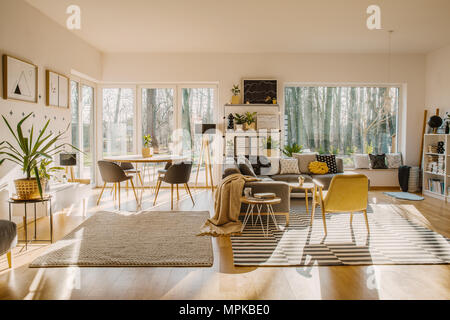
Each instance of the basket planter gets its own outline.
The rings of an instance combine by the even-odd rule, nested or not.
[[[250,123],[252,124],[245,123],[244,126],[244,130],[256,130],[256,123]]]
[[[145,158],[153,157],[152,156],[151,148],[147,148],[143,147],[142,150],[142,156]]]
[[[35,199],[40,198],[40,195],[38,185],[36,178],[26,179],[27,178],[23,179],[20,179],[14,180],[16,192],[16,194],[19,199],[26,200]],[[46,187],[47,182],[45,179],[41,179],[41,186],[44,193],[46,189]]]

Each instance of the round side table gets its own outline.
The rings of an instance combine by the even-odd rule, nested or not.
[[[300,187],[299,183],[288,183],[291,189],[291,190],[296,189],[303,190],[305,194],[306,212],[308,213],[309,208],[308,207],[308,193],[310,192],[313,197],[314,193],[314,183],[303,183]]]
[[[9,222],[12,218],[12,205],[20,204],[24,204],[24,215],[23,219],[25,235],[25,248],[27,251],[28,239],[27,216],[27,204],[34,204],[34,237],[32,241],[49,241],[51,244],[53,241],[53,220],[51,202],[52,196],[48,195],[43,198],[32,199],[26,200],[14,198],[10,198],[8,201],[9,205]],[[46,204],[46,211],[49,207],[50,223],[50,240],[45,240],[37,239],[36,235],[37,231],[36,220],[37,220],[36,213],[36,203],[41,203]]]
[[[256,206],[258,213],[256,220],[257,223],[259,217],[264,236],[267,237],[269,233],[269,218],[271,217],[277,229],[278,229],[277,223],[274,211],[272,206],[281,203],[281,198],[264,199],[251,197],[249,198],[245,197],[241,197],[240,201],[242,205],[243,204],[247,204],[247,210],[245,215],[243,224],[241,229],[241,233],[243,231],[250,217],[252,217],[252,224],[253,224],[254,207]],[[264,226],[262,221],[261,212],[263,205],[266,205],[267,211],[267,227],[266,225],[267,233],[265,232]]]

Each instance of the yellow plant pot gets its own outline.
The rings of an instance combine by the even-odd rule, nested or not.
[[[142,156],[145,158],[153,157],[152,156],[151,148],[147,148],[143,147],[142,150]]]
[[[267,157],[271,157],[272,153],[272,149],[266,149],[266,151]]]
[[[244,130],[256,130],[256,123],[248,124],[249,123],[244,123]]]
[[[232,96],[232,98],[231,103],[234,104],[240,104],[240,96]]]
[[[40,198],[40,195],[38,186],[36,178],[31,178],[33,179],[20,179],[14,180],[15,185],[16,195],[19,199],[26,200],[36,199]],[[41,179],[41,185],[43,193],[45,192],[47,182],[45,179]]]

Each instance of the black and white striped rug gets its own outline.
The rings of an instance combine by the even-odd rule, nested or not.
[[[316,211],[313,227],[309,227],[310,213],[306,213],[305,208],[298,206],[291,210],[289,227],[285,227],[285,216],[277,216],[278,231],[270,218],[268,236],[264,237],[259,220],[253,225],[249,222],[242,234],[231,237],[234,265],[239,266],[267,266],[358,265],[397,264],[450,264],[450,240],[437,233],[408,220],[391,210],[376,210],[375,214],[371,207],[368,208],[368,216],[371,234],[367,234],[363,213],[354,213],[352,227],[350,227],[350,213],[326,214],[328,235],[324,238],[324,232],[321,212],[319,207]],[[262,216],[264,227],[266,227],[266,216]]]

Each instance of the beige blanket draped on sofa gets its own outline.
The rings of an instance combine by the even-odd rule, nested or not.
[[[207,235],[214,236],[226,236],[235,233],[240,233],[242,224],[239,220],[240,206],[241,208],[240,198],[241,198],[245,182],[250,181],[255,181],[260,179],[254,177],[246,176],[239,174],[232,174],[222,180],[215,194],[215,206],[214,204],[215,213],[214,217],[207,220],[204,225],[200,228],[200,232],[199,236]]]

